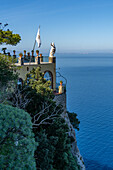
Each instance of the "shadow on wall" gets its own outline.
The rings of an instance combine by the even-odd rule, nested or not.
[[[96,161],[92,160],[88,160],[84,158],[85,166],[86,166],[86,170],[113,170],[113,168],[106,166],[108,165],[103,165]]]

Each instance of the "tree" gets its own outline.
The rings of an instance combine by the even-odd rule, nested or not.
[[[16,68],[14,64],[15,62],[15,60],[8,56],[2,55],[0,55],[0,88],[5,85],[5,86],[10,82],[13,80],[17,79],[17,74],[13,74],[13,72]],[[3,25],[2,24],[1,22],[0,24],[0,44],[4,44],[2,43],[8,44],[15,45],[20,42],[21,38],[19,34],[13,34],[13,32],[8,29],[9,30],[4,30],[4,28],[8,25],[7,23]],[[5,55],[5,52],[6,48],[1,49],[3,50],[3,51]]]
[[[31,169],[36,169],[35,161],[34,157],[34,153],[36,145],[36,144],[33,133],[32,132],[32,125],[30,115],[24,111],[16,108],[14,108],[11,106],[5,105],[1,105],[0,103],[0,165],[1,169],[26,169],[24,170]]]
[[[37,93],[41,94],[43,96],[48,98],[52,98],[53,94],[53,91],[50,87],[51,83],[50,81],[46,81],[46,79],[44,79],[44,75],[42,72],[41,74],[40,67],[35,68],[37,69],[33,68],[26,76],[26,81],[32,89],[35,89]]]
[[[16,86],[17,78],[18,78],[18,74],[13,72],[15,71],[14,70],[16,71],[17,69],[15,65],[14,64],[15,61],[11,57],[0,54],[0,103],[3,103],[7,101],[9,97],[10,93],[11,95],[11,90]]]
[[[54,169],[61,170],[61,169],[64,170],[78,170],[79,168],[77,164],[77,162],[75,158],[73,156],[71,152],[71,137],[69,137],[68,133],[69,129],[67,124],[66,124],[64,119],[61,117],[59,117],[55,119],[53,124],[50,124],[49,127],[46,128],[46,131],[48,138],[54,136],[52,137],[57,138],[56,142],[52,142],[52,146],[53,145],[55,149],[54,153],[53,164]]]
[[[43,102],[43,98],[39,97],[42,95],[33,91],[33,93],[31,87],[30,89],[27,86],[26,88],[24,87],[23,89],[19,88],[15,89],[12,94],[11,93],[9,99],[13,107],[15,107],[26,110],[28,112],[29,112],[32,118],[33,128],[38,128],[42,125],[44,125],[51,124],[54,119],[59,116],[62,112],[62,111],[61,107],[54,102],[55,101],[45,100]],[[32,107],[35,106],[36,104],[36,107]],[[28,88],[29,90],[28,92]],[[33,111],[35,112],[32,112]]]
[[[44,78],[44,74],[42,73],[41,72],[39,66],[37,69],[33,69],[31,72],[26,75],[26,79],[24,83],[23,84],[22,88],[18,89],[19,88],[15,89],[15,90],[10,99],[10,102],[11,100],[13,106],[16,107],[20,108],[25,110],[33,116],[41,111],[48,105],[51,105],[49,104],[54,103],[53,100],[52,99],[54,98],[53,91],[54,90],[50,89],[50,81],[46,81]],[[52,105],[56,106],[54,104]],[[27,101],[29,102],[26,102]]]
[[[17,69],[15,65],[14,66],[15,60],[11,57],[3,55],[0,55],[0,86],[4,86],[5,84],[5,86],[10,82],[16,80],[18,76],[16,75],[18,74],[14,74],[14,70],[16,70]]]
[[[0,25],[1,26],[0,29],[0,44],[4,44],[9,45],[7,44],[13,45],[17,45],[17,43],[19,43],[21,39],[20,35],[18,34],[13,34],[13,32],[8,29],[6,30],[3,29],[9,24],[4,24],[4,25],[3,27],[1,22]]]
[[[2,103],[6,101],[9,96],[10,93],[11,95],[11,91],[12,87],[14,88],[16,84],[18,76],[18,74],[13,72],[15,71],[13,70],[17,70],[17,67],[14,65],[15,61],[15,60],[8,56],[0,54],[0,103]]]
[[[72,112],[67,112],[71,123],[75,129],[79,130],[79,126],[80,122],[77,117],[77,114],[73,112],[71,113]]]
[[[37,134],[36,141],[38,141],[39,144],[35,152],[36,163],[37,165],[37,169],[46,170],[53,170],[53,166],[54,154],[55,148],[53,144],[54,143],[57,141],[57,137],[56,139],[54,136],[48,139],[47,134],[46,135],[45,130],[42,130]]]
[[[19,93],[15,91],[11,99],[13,106],[20,107],[24,107],[22,108],[31,114],[33,126],[33,131],[35,135],[35,139],[39,144],[35,151],[35,156],[37,169],[48,170],[56,169],[57,170],[78,170],[77,162],[75,158],[73,156],[71,152],[71,146],[72,140],[68,133],[69,131],[68,125],[67,125],[65,121],[62,117],[61,115],[63,111],[61,106],[57,106],[55,102],[53,100],[54,96],[49,86],[50,86],[50,82],[47,82],[44,78],[43,74],[40,72],[40,68],[36,68],[38,69],[33,69],[28,75],[27,73],[25,84],[20,90],[20,95]],[[25,101],[26,97],[28,102],[26,105]]]

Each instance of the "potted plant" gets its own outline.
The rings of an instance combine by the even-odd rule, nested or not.
[[[36,50],[36,53],[38,57],[39,51],[40,50]]]
[[[22,59],[23,54],[21,53],[19,53],[19,55]]]
[[[24,55],[26,55],[26,50],[24,50]]]
[[[40,56],[40,61],[43,62],[43,57],[41,53]]]
[[[28,52],[27,55],[30,56],[30,52]]]
[[[59,92],[59,94],[62,94],[64,91],[64,87],[62,86],[63,82],[64,81],[60,81]]]
[[[61,86],[63,83],[62,79],[60,82]]]
[[[15,52],[17,51],[13,50],[14,56],[15,54]]]
[[[6,54],[6,49],[8,48],[2,48],[3,54]]]

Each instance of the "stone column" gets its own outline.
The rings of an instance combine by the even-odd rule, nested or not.
[[[56,63],[56,57],[49,57],[49,63]]]
[[[43,62],[43,57],[41,53],[40,56],[40,62]]]
[[[30,60],[30,52],[27,53],[28,57],[28,60]]]
[[[21,55],[19,58],[18,56],[18,64],[21,65],[21,57],[22,59]]]
[[[24,50],[24,60],[26,57],[26,50]]]
[[[13,58],[16,59],[16,57],[15,52],[17,51],[13,50]]]
[[[35,62],[34,61],[34,50],[32,50],[31,53],[32,53],[31,57],[31,61]]]

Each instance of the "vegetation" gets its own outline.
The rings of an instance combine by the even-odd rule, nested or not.
[[[76,161],[71,152],[71,147],[72,137],[69,137],[68,134],[69,129],[63,118],[61,117],[62,111],[62,110],[61,106],[56,106],[55,102],[53,100],[54,97],[52,91],[49,87],[50,86],[50,82],[48,80],[48,82],[44,79],[44,75],[40,72],[40,68],[36,68],[38,69],[33,69],[31,72],[26,75],[26,80],[24,83],[23,89],[20,89],[18,92],[14,93],[10,101],[11,101],[13,106],[21,108],[25,110],[31,115],[32,119],[33,127],[33,131],[35,135],[35,139],[39,144],[35,152],[35,157],[36,161],[37,169],[47,170],[48,168],[49,170],[56,169],[58,170],[63,169],[74,169],[72,170],[78,169],[78,167]],[[18,93],[18,100],[16,99],[16,95],[14,95]],[[28,103],[24,105],[25,101],[28,101]]]
[[[63,82],[61,79],[60,83],[62,84]]]
[[[4,44],[9,45],[7,44],[13,45],[17,45],[17,43],[19,43],[21,39],[21,38],[19,34],[13,34],[13,32],[8,29],[6,30],[3,29],[9,24],[4,24],[4,26],[2,26],[1,27],[2,23],[0,23],[1,28],[0,26],[0,44]]]
[[[26,76],[26,79],[21,86],[14,86],[13,91],[6,97],[7,105],[0,104],[0,158],[1,156],[0,163],[2,169],[31,169],[54,170],[78,170],[79,168],[76,160],[73,156],[71,152],[71,144],[73,140],[71,136],[68,135],[69,129],[67,125],[61,115],[63,110],[61,105],[57,106],[55,102],[53,101],[54,97],[52,90],[50,88],[51,82],[44,79],[44,74],[40,73],[40,68],[31,70]],[[18,74],[14,74],[15,67],[11,58],[1,54],[0,59],[0,84],[2,88],[5,87],[5,90],[12,82],[17,81]],[[73,116],[68,113],[71,121],[72,121]],[[75,116],[74,121],[78,120]],[[39,144],[36,146],[37,142]]]
[[[68,112],[67,112],[71,123],[75,129],[79,130],[79,126],[80,122],[77,117],[77,114],[73,112],[74,113]]]
[[[56,119],[53,124],[52,124],[48,127],[46,131],[47,131],[48,136],[53,139],[54,139],[51,143],[51,147],[53,144],[54,148],[54,152],[53,163],[53,168],[59,170],[74,170],[78,169],[77,162],[76,164],[76,160],[73,156],[71,152],[71,139],[68,135],[68,129],[69,131],[68,127],[63,118],[60,117]]]
[[[42,72],[41,74],[40,67],[37,67],[37,69],[32,69],[32,71],[31,71],[26,75],[26,79],[27,83],[32,89],[37,90],[35,91],[45,97],[49,98],[53,97],[52,89],[50,89],[51,82],[50,81],[46,81],[46,79],[44,79],[44,75]]]
[[[22,53],[18,53],[20,54],[18,55],[22,57],[24,55]]]
[[[29,114],[22,110],[6,105],[1,105],[0,103],[0,165],[1,169],[27,169],[36,169],[35,161],[34,157],[34,153],[36,145],[36,144],[33,133],[32,132],[32,127],[31,118]]]
[[[11,81],[13,81],[17,79],[17,74],[13,74],[13,72],[16,68],[14,64],[15,60],[12,58],[8,56],[2,55],[1,53],[0,58],[0,86],[3,85],[1,86],[6,85]]]
[[[3,54],[6,54],[6,49],[8,48],[2,48]]]
[[[39,53],[39,50],[36,50],[36,53]]]
[[[10,92],[11,94],[12,87],[14,88],[16,86],[18,74],[16,72],[14,75],[13,71],[17,69],[14,64],[15,60],[8,56],[7,56],[0,54],[0,103],[3,103],[7,101],[7,97],[8,99]]]

